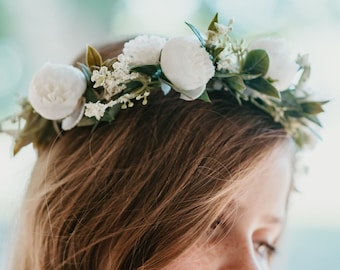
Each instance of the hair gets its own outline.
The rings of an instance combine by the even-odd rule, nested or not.
[[[146,106],[136,103],[134,107],[120,112],[115,121],[98,126],[94,131],[91,127],[78,127],[63,133],[48,147],[40,151],[33,171],[24,202],[16,252],[13,266],[15,270],[78,269],[159,269],[168,264],[197,241],[212,225],[229,204],[226,220],[231,222],[236,208],[231,206],[240,189],[246,185],[246,178],[273,148],[289,140],[285,130],[268,115],[250,103],[243,102],[242,107],[228,92],[216,91],[211,95],[212,103],[198,101],[182,101],[174,91],[166,95],[160,90],[152,93]],[[122,50],[123,42],[107,45],[99,51],[106,59],[115,56]],[[76,60],[83,61],[83,55]]]

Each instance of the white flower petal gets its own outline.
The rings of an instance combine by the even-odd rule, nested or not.
[[[107,109],[110,105],[111,107],[111,102],[107,104],[104,104],[99,101],[99,100],[95,103],[91,102],[86,103],[85,106],[85,116],[90,117],[95,117],[98,121],[104,116],[106,108]]]
[[[159,63],[160,53],[163,47],[167,40],[167,39],[162,37],[149,35],[141,35],[129,41],[124,44],[123,54],[131,59],[130,66],[151,65],[155,65]]]
[[[191,91],[204,88],[214,74],[215,70],[214,66],[207,51],[201,45],[197,38],[191,36],[189,37],[179,37],[169,40],[164,47],[161,54],[161,62],[160,62],[162,70],[165,75],[175,87],[181,91]],[[197,97],[197,94],[192,95]]]
[[[72,66],[47,63],[34,75],[30,85],[28,98],[34,110],[46,119],[55,120],[63,119],[64,118],[73,112],[77,105],[79,100],[85,91],[87,86],[87,83],[84,74],[78,69]]]
[[[82,98],[79,103],[75,111],[73,112],[68,116],[62,120],[61,127],[64,130],[69,130],[76,126],[80,121],[82,118],[84,114],[85,108],[85,100],[86,99]]]
[[[185,91],[181,91],[181,93],[180,98],[187,101],[191,101],[196,99],[201,96],[205,89],[205,86],[202,86],[196,89]]]

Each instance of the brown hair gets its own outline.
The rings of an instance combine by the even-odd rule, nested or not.
[[[166,96],[159,90],[152,94],[147,105],[135,104],[134,108],[121,111],[114,122],[99,126],[93,132],[91,127],[79,127],[63,133],[49,148],[41,152],[36,163],[24,203],[20,242],[17,248],[14,270],[31,269],[40,270],[55,269],[160,269],[182,253],[207,231],[225,208],[237,195],[237,190],[245,184],[244,179],[273,147],[287,140],[285,131],[267,114],[246,102],[241,106],[228,92],[216,92],[211,96],[212,104],[198,100],[191,102],[180,100],[177,93],[171,92]],[[101,50],[107,58],[120,53],[123,42]],[[230,208],[228,219],[232,218],[234,208]]]

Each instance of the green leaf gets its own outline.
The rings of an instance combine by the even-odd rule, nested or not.
[[[86,126],[92,126],[98,123],[98,119],[97,121],[95,117],[84,117],[78,122],[77,126],[81,127]]]
[[[98,101],[100,98],[99,94],[98,93],[95,89],[91,88],[87,88],[83,96],[85,97],[87,103],[88,102],[94,102],[94,103]]]
[[[251,51],[247,54],[243,68],[243,73],[248,74],[260,74],[264,75],[267,73],[269,66],[269,57],[265,50],[257,49]]]
[[[219,78],[227,78],[237,76],[239,76],[239,74],[235,73],[228,73],[220,72],[216,71],[214,75],[214,77]]]
[[[284,115],[295,118],[300,118],[302,117],[302,113],[300,111],[296,110],[286,110],[284,113],[286,114]]]
[[[134,81],[130,81],[125,84],[126,86],[126,88],[120,93],[123,94],[130,93],[131,91],[141,87],[143,86],[143,82],[139,80],[132,80]]]
[[[80,67],[87,81],[87,82],[91,82],[91,79],[92,73],[89,67],[86,65],[82,63],[78,63],[78,64]]]
[[[245,83],[253,89],[263,94],[276,98],[280,98],[280,94],[278,90],[270,83],[268,81],[261,77],[251,80],[247,81]]]
[[[217,47],[219,48],[215,48],[211,50],[211,55],[213,58],[213,62],[215,62],[218,56],[224,49],[223,47]]]
[[[106,110],[103,117],[102,116],[101,121],[113,122],[111,121],[115,120],[117,114],[121,109],[121,104],[119,103],[115,105],[106,109]]]
[[[301,112],[302,111],[288,110],[286,112],[285,110],[285,115],[290,117],[297,118],[304,118],[312,122],[321,127],[322,126],[319,120],[316,116]]]
[[[21,148],[33,142],[34,147],[40,150],[47,146],[48,144],[56,138],[57,134],[57,129],[54,121],[48,120],[44,118],[34,111],[30,104],[23,104],[23,110],[21,118],[25,120],[24,128],[20,131],[19,136],[15,139],[15,143],[13,153],[15,156],[19,152]]]
[[[199,31],[196,27],[189,23],[185,22],[191,29],[195,35],[196,35],[200,42],[203,48],[205,46],[205,42],[203,37],[201,35]]]
[[[216,26],[215,28],[215,23],[218,23],[218,13],[216,13],[209,25],[208,30],[213,31],[217,31]]]
[[[289,108],[300,108],[301,111],[301,107],[300,105],[297,101],[296,96],[294,94],[294,90],[292,90],[288,89],[288,90],[281,91],[280,94],[281,94],[282,106]]]
[[[89,45],[87,46],[86,55],[86,63],[88,67],[98,66],[98,67],[102,66],[102,58],[99,52],[93,47]]]
[[[241,74],[242,79],[245,80],[252,80],[262,76],[262,74]]]
[[[318,118],[314,115],[307,114],[303,114],[303,117],[314,123],[319,126],[322,127],[322,125]]]
[[[241,76],[239,75],[233,75],[235,76],[228,77],[223,80],[227,85],[230,89],[235,91],[240,92],[244,91],[246,89],[246,85],[245,85],[243,80]]]
[[[315,115],[320,113],[324,111],[320,102],[304,102],[300,104],[302,108],[302,109],[305,113]]]
[[[159,65],[146,65],[142,66],[137,66],[132,68],[131,70],[134,71],[145,74],[151,77],[155,75],[156,73],[160,71],[160,69]]]
[[[103,66],[105,66],[109,68],[109,69],[113,67],[111,66],[117,61],[117,57],[113,57],[115,58],[109,58],[104,61],[102,65]]]
[[[202,96],[198,97],[198,99],[206,102],[211,102],[211,100],[209,96],[207,91],[206,90],[200,95]]]

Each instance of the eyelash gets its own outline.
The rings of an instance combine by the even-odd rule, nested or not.
[[[264,247],[266,252],[265,256],[269,259],[276,255],[278,252],[277,247],[274,245],[267,243],[269,242],[263,241],[257,241],[259,242],[255,242],[255,247],[257,252],[260,253],[259,250],[262,247]],[[210,228],[212,233],[213,232],[214,232],[217,227],[222,225],[222,234],[224,231],[224,233],[230,229],[227,223],[223,222],[222,217],[218,219],[213,223],[212,223]],[[219,238],[217,233],[215,240]]]
[[[278,251],[277,252],[277,248],[273,245],[269,244],[266,242],[258,242],[256,245],[256,249],[258,253],[262,253],[259,251],[261,247],[264,247],[266,250],[266,255],[269,259],[270,258],[275,255],[276,255]],[[260,254],[258,254],[262,256],[264,255]]]

